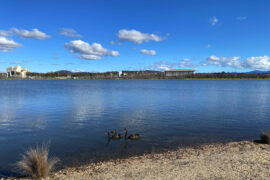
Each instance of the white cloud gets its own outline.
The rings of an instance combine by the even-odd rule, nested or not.
[[[91,55],[85,54],[81,54],[83,55],[77,56],[81,59],[92,60],[98,60],[102,59],[102,57],[97,55],[93,55],[89,54]]]
[[[156,51],[155,50],[151,50],[141,49],[140,52],[142,54],[150,55],[155,56],[156,55]]]
[[[22,45],[18,43],[17,44],[14,40],[10,39],[5,38],[7,37],[1,37],[0,35],[0,50],[3,52],[8,52],[14,49],[15,48],[22,47]]]
[[[20,62],[10,62],[10,64],[19,65],[20,65]]]
[[[183,68],[188,67],[196,67],[196,65],[191,62],[191,59],[188,59],[186,58],[179,61],[179,67]]]
[[[236,17],[236,20],[241,21],[243,21],[247,19],[247,17],[243,16],[238,16],[240,17]]]
[[[68,28],[64,28],[60,29],[60,34],[66,36],[71,37],[82,38],[83,36],[77,33],[74,29]]]
[[[212,46],[209,44],[204,47],[206,48],[210,48]]]
[[[45,33],[40,31],[37,29],[32,29],[32,31],[30,31],[22,29],[12,28],[10,31],[10,32],[15,34],[21,37],[22,38],[29,38],[33,39],[44,40],[50,38],[50,36],[46,34]]]
[[[9,31],[1,30],[0,31],[0,36],[9,36]]]
[[[143,68],[143,69],[148,70],[146,69],[157,70],[164,71],[166,70],[178,68],[193,68],[198,66],[190,61],[192,61],[193,60],[186,58],[184,59],[183,59],[178,62],[163,61],[159,61],[155,62],[152,64]]]
[[[159,61],[154,63],[153,63],[150,68],[151,69],[155,70],[159,70],[163,71],[174,68],[177,66],[175,65],[177,64],[166,61]]]
[[[250,57],[245,60],[244,65],[246,68],[255,69],[260,69],[269,70],[270,68],[270,58],[267,56],[258,56],[256,57]]]
[[[73,70],[70,70],[75,73],[86,72],[85,70],[77,69]]]
[[[23,63],[31,63],[33,61],[31,60],[23,60]]]
[[[238,68],[242,68],[242,63],[241,65],[240,57],[236,56],[232,57],[218,57],[214,55],[211,56],[206,59],[206,60],[208,64],[213,65],[224,67],[231,67]]]
[[[219,22],[219,19],[216,17],[214,16],[210,18],[209,21],[213,27],[214,26]]]
[[[241,62],[240,57],[236,56],[232,57],[218,57],[214,55],[212,56],[211,56],[206,59],[206,63],[203,63],[209,65],[214,65],[224,67],[242,68],[255,69],[270,70],[270,60],[269,56],[263,56],[249,57],[244,60],[242,60]]]
[[[121,54],[117,51],[110,51],[110,54],[108,55],[113,56],[119,56]]]
[[[102,45],[98,43],[94,43],[91,45],[88,43],[81,40],[76,40],[72,41],[68,42],[70,43],[65,43],[65,48],[71,53],[77,53],[81,55],[77,56],[82,59],[93,60],[103,59],[101,58],[104,56],[118,56],[121,54],[117,51],[114,51],[108,50],[102,47]]]
[[[153,41],[159,42],[165,39],[161,37],[154,34],[143,33],[133,29],[134,30],[121,29],[123,30],[119,30],[118,35],[118,39],[121,41],[130,41],[134,43],[135,44],[140,44],[144,42]]]

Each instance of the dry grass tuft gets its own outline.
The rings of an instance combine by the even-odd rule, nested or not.
[[[25,174],[30,175],[35,178],[47,177],[53,168],[53,166],[60,160],[57,158],[50,158],[48,157],[49,149],[49,145],[44,143],[40,146],[37,145],[35,148],[31,148],[25,152],[26,153],[22,155],[22,159],[16,163],[16,165],[19,171]]]
[[[262,143],[270,144],[270,132],[266,132],[268,133],[262,133],[261,135],[261,139]]]

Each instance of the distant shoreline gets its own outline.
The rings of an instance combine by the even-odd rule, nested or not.
[[[25,79],[19,78],[11,78],[1,79],[0,77],[0,80],[270,80],[270,78],[159,78],[161,79],[153,78],[147,78],[149,79],[143,78],[131,78],[113,79],[108,78],[92,79],[83,78],[79,79],[65,79],[51,78],[35,79],[23,78]]]
[[[168,80],[172,79],[176,80],[180,79],[183,80],[216,79],[270,79],[270,72],[261,72],[237,73],[228,73],[224,72],[214,73],[185,73],[185,71],[177,74],[177,73],[172,74],[167,72],[168,71],[163,72],[159,71],[124,71],[118,72],[116,71],[99,73],[83,72],[78,72],[60,71],[55,72],[42,73],[32,72],[27,72],[24,76],[20,75],[14,75],[10,76],[2,74],[0,74],[0,79],[14,79],[18,80],[23,79],[60,79],[62,80],[67,79],[71,79],[78,80],[76,79],[99,80],[107,79],[114,80],[142,80],[146,79],[151,80]]]

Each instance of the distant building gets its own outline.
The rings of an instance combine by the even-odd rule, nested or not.
[[[7,73],[1,72],[0,73],[0,78],[6,78],[7,77]]]
[[[7,68],[7,77],[11,77],[26,78],[27,76],[27,72],[31,72],[27,69],[23,68],[19,66],[15,66],[17,67],[11,67]]]
[[[118,71],[118,77],[123,77],[127,75],[126,73],[122,71]]]
[[[169,76],[167,77],[174,76],[179,76],[190,75],[195,73],[195,70],[191,69],[169,69],[171,70],[166,70],[165,72],[165,76]]]

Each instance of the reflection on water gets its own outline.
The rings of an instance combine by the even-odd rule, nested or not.
[[[0,174],[6,173],[10,171],[9,165],[17,161],[23,151],[28,147],[38,143],[50,141],[52,154],[60,157],[63,165],[76,161],[94,160],[128,154],[145,152],[153,149],[170,148],[195,144],[248,139],[254,139],[259,133],[270,129],[270,97],[269,93],[270,85],[270,80],[195,80],[189,81],[179,80],[79,80],[11,80],[0,80]],[[123,128],[127,128],[132,132],[140,133],[142,137],[139,141],[112,140],[109,141],[103,130],[116,129],[124,135]]]

